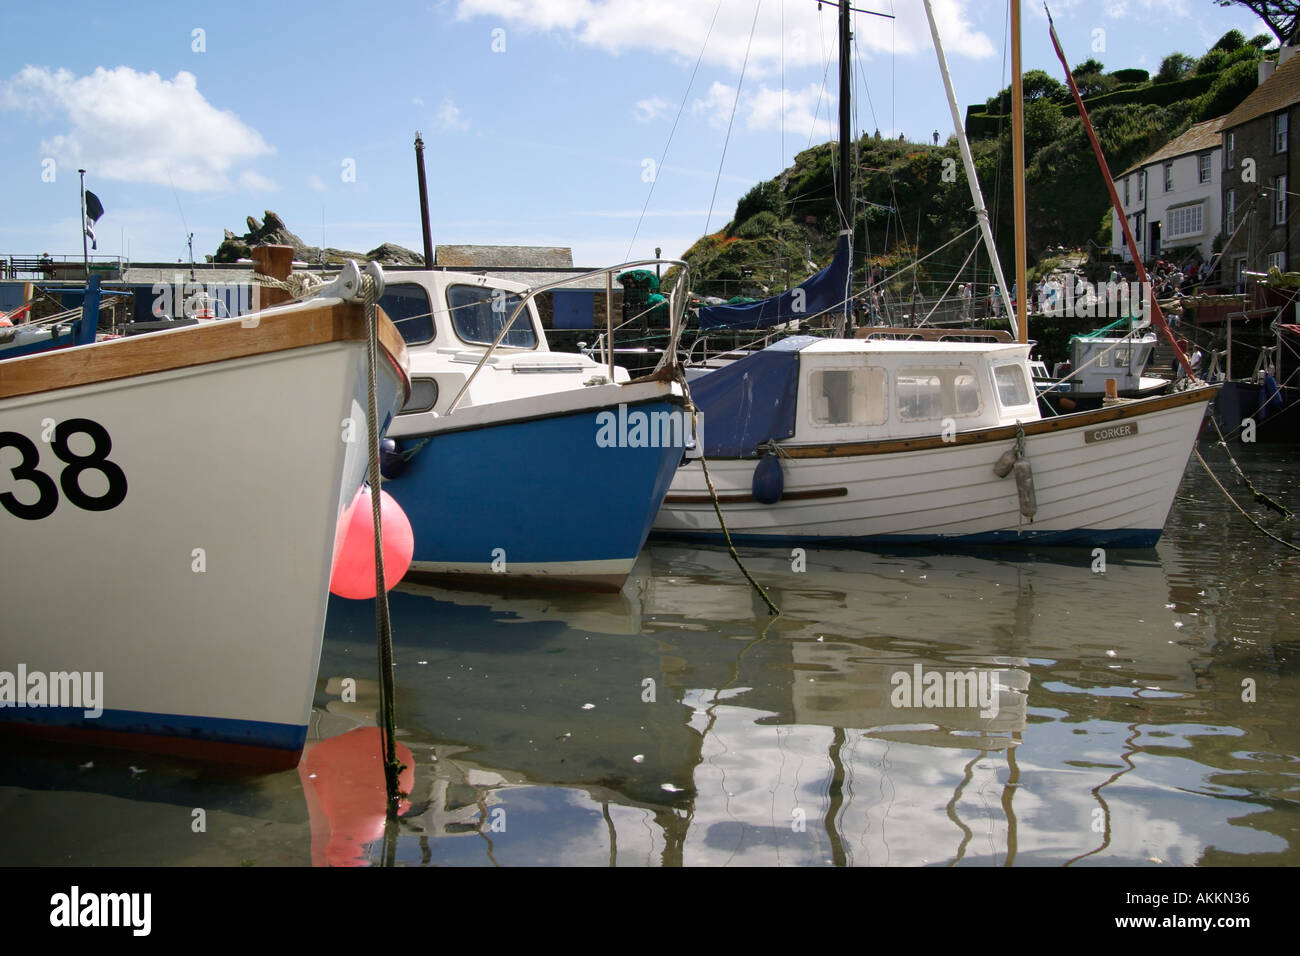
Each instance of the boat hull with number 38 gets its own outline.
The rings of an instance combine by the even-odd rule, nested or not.
[[[0,362],[0,534],[6,558],[0,577],[0,730],[268,767],[294,766],[303,748],[314,695],[340,514],[352,500],[367,471],[368,320],[356,289],[365,278],[351,264],[352,286],[337,282],[314,299],[227,320]],[[377,319],[377,418],[384,428],[409,394],[404,343],[380,310]]]

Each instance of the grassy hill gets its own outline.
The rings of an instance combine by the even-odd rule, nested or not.
[[[706,294],[767,294],[797,283],[830,260],[838,228],[834,186],[837,144],[828,142],[796,155],[794,164],[773,179],[755,185],[738,203],[733,219],[720,232],[701,238],[684,255],[695,275],[694,288]],[[1177,52],[1166,57],[1155,79],[1138,69],[1102,73],[1102,65],[1091,59],[1074,71],[1113,174],[1128,168],[1196,123],[1228,112],[1255,88],[1268,37],[1247,41],[1233,30],[1197,60]],[[868,264],[881,264],[888,274],[952,239],[976,223],[955,137],[943,146],[882,139],[876,133],[853,142],[856,270],[860,278]],[[1028,249],[1031,265],[1045,258],[1050,247],[1110,246],[1110,219],[1107,189],[1066,86],[1034,70],[1024,79]],[[999,254],[1009,269],[1013,258],[1010,122],[999,110],[1010,101],[1005,89],[968,113],[976,171],[993,219]],[[974,235],[914,270],[922,295],[938,294],[970,251]],[[911,274],[895,283],[895,292],[906,295],[912,283]]]

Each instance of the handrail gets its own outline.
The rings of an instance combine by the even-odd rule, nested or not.
[[[646,265],[668,264],[681,267],[681,272],[669,296],[670,330],[670,344],[654,371],[659,370],[670,357],[674,356],[677,343],[683,330],[690,266],[684,260],[660,259],[652,258],[627,262],[595,270],[576,276],[570,276],[526,290],[495,339],[488,348],[444,413],[448,415],[453,413],[477,375],[500,344],[530,300],[541,293],[570,285],[576,282]],[[608,345],[612,359],[613,345],[611,341]]]

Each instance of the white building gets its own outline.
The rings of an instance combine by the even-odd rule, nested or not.
[[[1224,117],[1218,117],[1195,125],[1162,148],[1116,177],[1115,186],[1143,260],[1161,257],[1163,251],[1177,247],[1196,246],[1203,262],[1212,257],[1212,245],[1222,226],[1221,193],[1222,146],[1220,130]],[[1122,255],[1125,260],[1131,259],[1117,215],[1112,211],[1112,252]]]

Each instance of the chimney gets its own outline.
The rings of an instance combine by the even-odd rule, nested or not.
[[[1284,45],[1279,48],[1277,67],[1282,67],[1296,52],[1300,51],[1300,48],[1289,45]]]
[[[1274,73],[1277,64],[1272,59],[1261,59],[1258,64],[1258,84],[1261,85]]]

